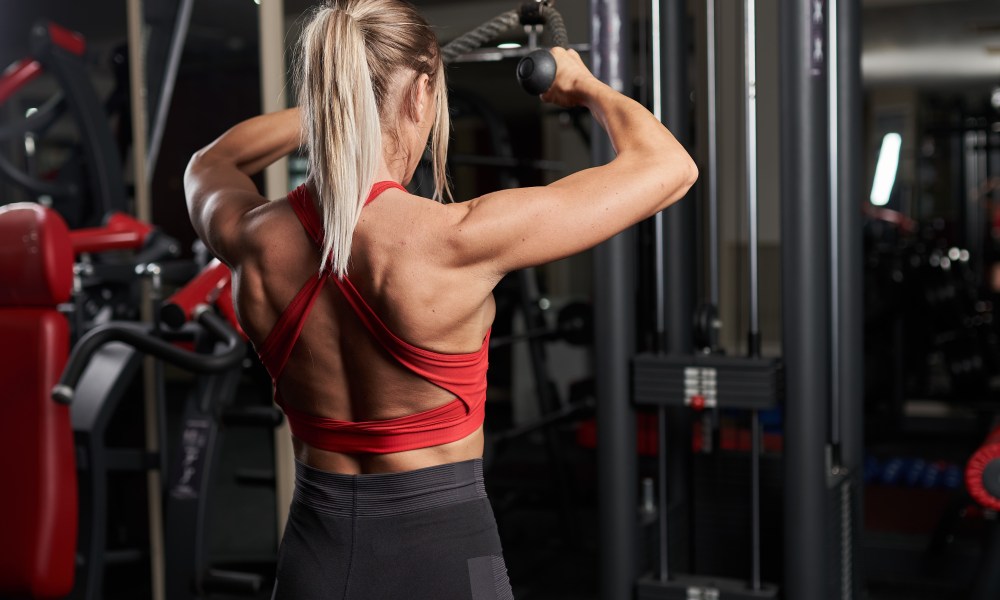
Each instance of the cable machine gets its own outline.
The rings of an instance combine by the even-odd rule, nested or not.
[[[854,552],[859,528],[862,442],[860,236],[858,152],[860,134],[859,3],[855,0],[780,3],[781,234],[783,358],[761,356],[757,203],[756,0],[745,0],[743,10],[745,159],[749,249],[749,326],[746,356],[724,355],[718,349],[719,262],[716,103],[716,15],[714,0],[707,0],[705,39],[708,74],[708,159],[701,179],[707,191],[708,259],[707,300],[697,311],[685,292],[697,289],[688,235],[695,225],[692,199],[684,200],[655,219],[657,342],[656,351],[636,355],[634,307],[631,300],[635,246],[628,231],[595,250],[595,279],[606,283],[595,291],[596,354],[601,534],[601,597],[651,599],[854,598],[860,589]],[[689,436],[685,413],[709,409],[746,412],[751,423],[749,486],[750,570],[741,578],[687,574],[689,542],[673,543],[673,524],[690,509],[689,479],[675,472],[685,467]],[[688,50],[681,35],[687,14],[684,2],[652,1],[653,108],[683,143],[688,99],[683,72]],[[761,410],[783,410],[784,561],[782,581],[764,582],[761,575]],[[657,475],[658,556],[652,572],[639,576],[634,408],[656,407],[660,439]],[[628,22],[623,1],[608,0],[591,4],[595,75],[621,90],[630,46],[614,23]],[[594,163],[610,160],[610,149],[596,142]],[[663,94],[661,63],[673,77]]]

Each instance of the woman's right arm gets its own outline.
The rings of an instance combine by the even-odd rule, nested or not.
[[[500,276],[517,269],[557,260],[590,248],[664,209],[684,195],[697,179],[697,167],[686,151],[666,128],[645,108],[596,79],[584,65],[576,52],[557,49],[552,50],[557,62],[557,76],[552,88],[541,99],[565,106],[585,105],[608,133],[617,155],[610,163],[573,174],[544,187],[524,188],[500,191],[461,204],[447,205],[451,216],[446,221],[444,235],[452,252],[448,252],[458,267],[484,268],[487,276]]]

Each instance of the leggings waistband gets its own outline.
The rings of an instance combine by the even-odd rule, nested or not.
[[[349,475],[323,471],[296,461],[296,483],[293,501],[301,503],[321,513],[345,517],[383,517],[425,510],[486,497],[481,458],[468,461],[440,465],[416,470],[396,473]]]

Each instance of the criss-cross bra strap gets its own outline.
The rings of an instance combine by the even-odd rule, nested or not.
[[[300,335],[307,317],[320,294],[329,275],[329,268],[322,273],[314,273],[300,290],[282,313],[264,342],[258,350],[258,355],[271,376],[275,381],[279,378]],[[302,184],[288,195],[290,204],[303,227],[314,243],[321,248],[323,243],[323,228],[317,214],[307,187]],[[366,206],[386,190],[393,188],[404,189],[400,184],[390,181],[383,181],[375,184],[365,202]]]

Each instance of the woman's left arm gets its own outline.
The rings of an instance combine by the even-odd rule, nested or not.
[[[197,234],[215,256],[231,267],[236,265],[244,254],[245,216],[254,209],[269,202],[258,191],[250,177],[299,147],[301,138],[301,121],[299,109],[293,108],[252,118],[233,127],[213,142],[193,155],[185,171],[184,182],[189,216]]]

